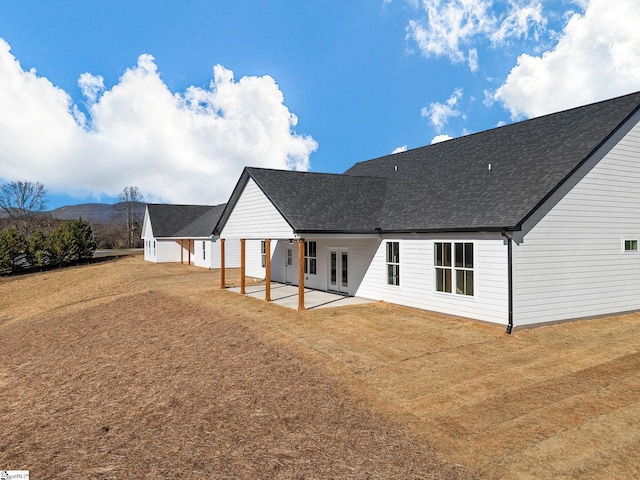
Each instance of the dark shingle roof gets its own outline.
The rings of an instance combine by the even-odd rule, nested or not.
[[[351,177],[344,175],[247,168],[247,172],[257,183],[284,217],[296,230],[315,231],[369,232],[378,227],[378,215],[381,210],[387,181],[381,178],[367,177]]]
[[[224,209],[225,204],[215,206],[191,205],[148,204],[149,218],[151,222],[153,233],[156,238],[168,237],[173,238],[199,238],[211,236],[214,228],[218,221]]]
[[[246,170],[296,231],[352,232],[381,230],[390,232],[413,231],[494,230],[516,228],[617,130],[636,112],[640,103],[640,92],[505,126],[408,151],[358,163],[341,175],[306,173],[251,168]],[[230,206],[235,202],[232,195]]]

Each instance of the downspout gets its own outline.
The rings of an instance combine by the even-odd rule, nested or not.
[[[512,261],[513,255],[512,244],[513,240],[512,237],[507,234],[506,230],[502,230],[501,235],[507,239],[508,272],[508,323],[506,331],[507,334],[511,334],[513,327],[513,259]]]

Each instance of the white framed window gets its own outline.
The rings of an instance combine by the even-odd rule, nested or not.
[[[387,284],[391,285],[400,286],[400,277],[399,272],[400,268],[399,249],[399,242],[395,241],[388,241],[386,245],[386,254],[387,276]]]
[[[452,293],[452,260],[451,243],[439,242],[435,242],[434,247],[435,284],[436,290],[439,292]]]
[[[454,293],[459,295],[474,296],[474,244],[471,242],[434,242],[434,251],[435,291],[445,293]]]
[[[315,241],[310,241],[304,243],[304,274],[310,274],[315,275],[317,272],[317,245]]]
[[[261,241],[261,264],[263,268],[266,267],[266,241],[262,240],[264,241]]]
[[[203,260],[206,260],[206,245],[205,241],[202,241],[202,256]]]
[[[153,244],[153,254],[155,257],[156,253],[156,242],[154,239]]]
[[[624,239],[622,243],[623,251],[624,252],[632,253],[633,252],[637,253],[638,251],[638,239]]]

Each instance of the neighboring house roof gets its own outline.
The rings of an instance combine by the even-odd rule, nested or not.
[[[634,114],[640,106],[640,92],[536,118],[400,153],[358,163],[342,174],[322,174],[246,168],[215,231],[221,229],[249,177],[253,179],[297,233],[366,231],[401,232],[516,229]]]
[[[165,237],[172,238],[202,238],[211,236],[214,228],[220,218],[226,204],[214,206],[195,205],[148,204],[147,207],[154,237],[159,238]]]

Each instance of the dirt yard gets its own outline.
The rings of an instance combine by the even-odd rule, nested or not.
[[[0,280],[0,469],[28,469],[33,478],[426,478],[441,479],[640,478],[640,313],[519,331],[508,337],[503,328],[380,303],[360,306],[297,312],[219,289],[219,273],[178,265],[152,265],[135,256],[94,265]],[[227,283],[238,281],[228,272]]]

